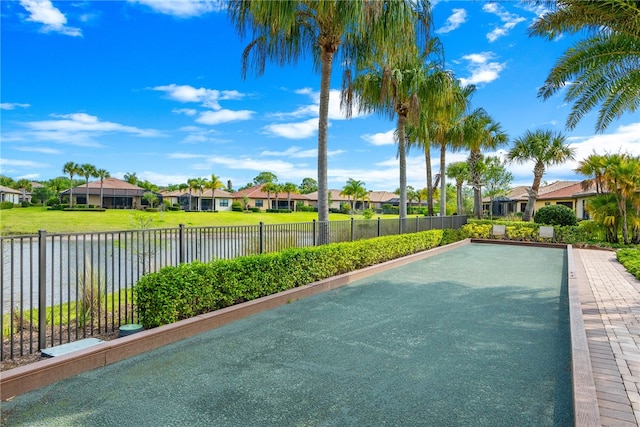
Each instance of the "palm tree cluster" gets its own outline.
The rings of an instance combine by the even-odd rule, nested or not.
[[[358,200],[362,200],[363,207],[368,194],[368,192],[365,187],[366,184],[362,181],[349,178],[346,183],[339,195],[347,196],[347,197],[351,204],[351,210],[353,213],[356,209],[356,204]]]
[[[636,244],[640,243],[640,184],[640,157],[622,153],[599,155],[594,153],[578,163],[578,166],[575,171],[591,178],[583,182],[583,188],[587,190],[591,189],[595,190],[596,196],[590,199],[587,205],[587,209],[594,220],[606,230],[606,241],[617,243],[620,229],[622,233],[624,244],[632,243]]]
[[[599,105],[596,130],[601,132],[625,112],[635,112],[640,105],[640,18],[640,3],[636,0],[609,0],[603,1],[567,0],[556,0],[555,9],[539,18],[530,28],[530,34],[551,39],[560,37],[565,33],[587,32],[587,37],[570,48],[559,58],[539,91],[539,96],[546,99],[566,87],[565,97],[566,101],[574,104],[567,120],[567,126],[572,129],[589,112]]]
[[[102,206],[103,194],[103,186],[104,180],[110,177],[110,175],[108,171],[104,169],[97,169],[94,165],[87,163],[81,165],[71,161],[64,164],[62,171],[69,175],[70,189],[69,203],[70,207],[73,207],[73,177],[77,175],[85,178],[86,192],[86,201],[89,202],[89,181],[92,177],[99,178],[101,183],[100,192],[100,206]]]

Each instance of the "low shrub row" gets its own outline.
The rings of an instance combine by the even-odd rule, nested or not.
[[[14,208],[14,204],[12,202],[8,201],[3,201],[1,202],[0,203],[0,210],[7,209],[12,209]]]
[[[157,272],[143,276],[134,289],[141,324],[146,328],[157,327],[242,302],[301,286],[323,279],[436,247],[442,243],[443,230],[431,230],[425,232],[395,236],[388,236],[352,242],[339,243],[307,248],[294,248],[275,253],[236,258],[229,260],[218,260],[207,263],[196,262],[175,267],[166,267]],[[451,239],[455,236],[450,233],[446,238]]]
[[[633,248],[624,248],[616,251],[616,255],[617,259],[625,268],[628,271],[638,279],[640,279],[640,250]]]

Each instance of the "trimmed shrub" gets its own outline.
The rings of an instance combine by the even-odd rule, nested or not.
[[[443,230],[431,230],[425,232],[326,245],[308,248],[292,248],[280,252],[236,258],[229,260],[216,260],[209,263],[196,262],[172,267],[166,267],[157,272],[144,275],[135,286],[134,290],[140,321],[146,329],[174,322],[235,304],[308,284],[323,279],[429,249],[438,246],[443,238]]]
[[[232,202],[232,211],[238,212],[242,212],[243,211],[243,207],[241,202],[237,201],[233,201],[235,202]]]
[[[254,207],[250,208],[251,213],[252,212],[257,213],[261,212],[261,209],[257,207]]]
[[[22,201],[21,204],[22,207],[30,207],[31,205],[32,204],[28,201]]]
[[[534,214],[534,222],[538,224],[565,226],[573,226],[577,225],[577,218],[573,210],[563,205],[556,204],[542,207]]]
[[[628,271],[638,279],[640,279],[640,250],[633,248],[626,248],[616,251],[616,258],[626,269]]]
[[[0,203],[0,209],[13,209],[14,205],[12,202],[8,201],[3,201],[1,202]]]
[[[304,212],[312,212],[317,211],[317,208],[313,207],[314,206],[299,205],[296,207],[297,211]]]

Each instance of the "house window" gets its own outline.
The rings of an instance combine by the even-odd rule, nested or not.
[[[263,200],[256,200],[255,203],[255,207],[259,208],[263,207]]]
[[[551,202],[545,202],[545,206],[547,206],[551,205]]]
[[[229,206],[228,199],[221,199],[220,202],[220,207],[227,207]]]
[[[561,205],[563,205],[568,207],[568,208],[572,209],[574,208],[573,203],[574,202],[559,202],[556,204]]]

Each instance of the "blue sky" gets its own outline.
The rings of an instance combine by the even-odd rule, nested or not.
[[[235,188],[250,182],[260,171],[272,171],[281,182],[300,183],[304,177],[317,178],[316,161],[319,76],[308,59],[283,68],[269,63],[263,76],[241,79],[241,54],[249,39],[240,40],[218,2],[181,0],[93,1],[4,0],[0,2],[1,22],[0,173],[18,179],[46,180],[61,175],[64,162],[90,163],[118,178],[129,172],[159,185],[183,183],[190,178],[218,175],[224,182],[231,180]],[[472,107],[484,107],[514,140],[527,130],[546,129],[563,132],[577,151],[577,161],[595,151],[640,153],[640,114],[628,114],[616,121],[605,134],[595,135],[593,115],[587,116],[571,133],[563,127],[570,108],[559,94],[544,102],[535,95],[556,60],[577,38],[568,36],[552,42],[527,36],[526,29],[544,10],[522,2],[439,1],[433,7],[435,30],[444,45],[447,65],[462,82],[477,85]],[[395,190],[398,186],[398,167],[393,136],[395,122],[376,115],[357,116],[347,120],[339,109],[340,68],[334,66],[328,143],[330,188],[342,188],[349,177],[364,181],[368,190]],[[413,150],[408,157],[408,185],[425,188],[424,154]],[[572,173],[575,161],[548,170],[544,180],[582,179]],[[532,183],[532,164],[508,166],[515,177],[514,185]],[[468,152],[447,153],[447,163],[465,159]],[[438,152],[433,153],[434,173],[438,171]],[[496,152],[503,156],[508,144]]]

